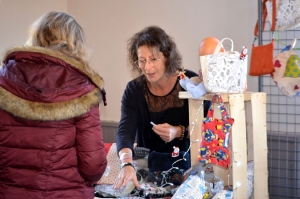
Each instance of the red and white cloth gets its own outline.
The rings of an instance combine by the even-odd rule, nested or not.
[[[97,183],[98,184],[114,184],[114,182],[118,175],[120,171],[120,168],[121,162],[118,156],[117,151],[116,143],[105,143],[105,147],[107,154],[107,166],[105,171],[102,177]]]

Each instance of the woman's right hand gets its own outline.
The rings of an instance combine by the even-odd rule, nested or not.
[[[114,189],[118,189],[122,186],[126,187],[129,181],[132,180],[136,188],[140,188],[140,186],[138,182],[135,169],[131,166],[128,165],[128,166],[123,167],[120,171],[118,176],[114,183],[113,187]]]
[[[182,131],[180,126],[173,126],[167,123],[162,123],[164,124],[159,124],[152,127],[152,129],[162,140],[166,142],[170,142],[176,138],[181,137],[181,133]]]

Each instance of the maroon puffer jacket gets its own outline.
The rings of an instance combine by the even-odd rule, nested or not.
[[[103,86],[103,81],[99,76],[85,70],[82,64],[65,56],[61,53],[38,47],[14,47],[4,55],[3,64],[0,68],[0,199],[93,199],[94,191],[92,184],[100,179],[105,170],[107,163],[101,127],[99,111],[99,104],[102,99],[100,90]]]

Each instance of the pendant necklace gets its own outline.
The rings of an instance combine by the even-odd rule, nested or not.
[[[162,104],[161,108],[164,109],[166,106],[169,100],[169,97],[167,96],[165,96],[161,98]]]

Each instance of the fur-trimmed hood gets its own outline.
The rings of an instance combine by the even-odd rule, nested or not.
[[[105,101],[104,83],[102,78],[95,72],[86,70],[83,64],[59,52],[54,51],[50,49],[39,47],[18,46],[12,48],[5,52],[2,61],[6,60],[10,55],[11,53],[18,52],[32,52],[45,54],[62,60],[67,63],[79,70],[89,77],[92,82],[97,86],[94,90],[80,97],[73,99],[65,101],[53,103],[45,103],[29,101],[19,97],[6,90],[0,86],[0,109],[4,110],[18,117],[31,120],[52,121],[57,121],[77,117],[89,111],[91,107],[95,106],[101,102],[103,97]],[[0,65],[0,70],[4,66]]]
[[[86,69],[83,64],[74,59],[69,57],[58,51],[55,51],[51,49],[47,48],[40,47],[34,46],[16,46],[9,49],[5,52],[1,61],[1,62],[5,60],[11,53],[20,51],[27,52],[31,52],[42,53],[50,56],[59,58],[59,59],[63,60],[67,63],[78,69],[88,76],[94,83],[98,88],[103,89],[104,85],[104,81],[103,80],[96,72],[92,73],[86,70]]]

